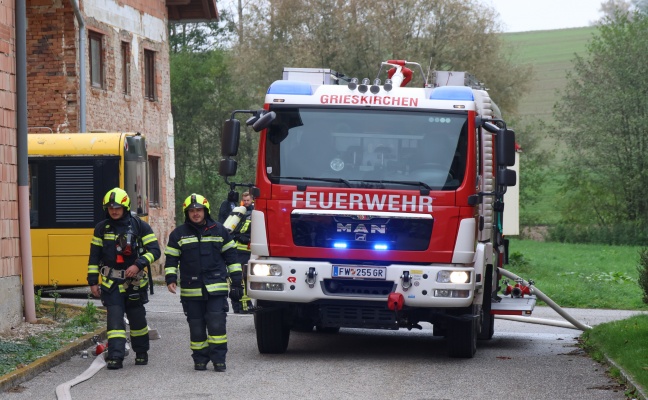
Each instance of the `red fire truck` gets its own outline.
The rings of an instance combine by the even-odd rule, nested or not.
[[[447,337],[449,356],[468,358],[475,356],[477,340],[493,337],[495,314],[531,314],[536,298],[519,292],[498,294],[499,272],[509,249],[503,233],[504,193],[516,184],[515,159],[515,140],[482,84],[466,72],[436,71],[429,83],[419,64],[398,60],[382,62],[377,78],[357,80],[328,69],[286,68],[282,78],[268,88],[263,111],[237,110],[224,125],[220,174],[227,180],[236,174],[240,124],[236,113],[251,113],[247,123],[260,133],[251,238],[251,258],[247,278],[247,294],[257,302],[254,319],[260,353],[285,353],[291,330],[336,332],[342,327],[378,329],[422,329],[421,323],[432,323],[432,335]],[[414,72],[422,74],[420,87],[406,87]]]

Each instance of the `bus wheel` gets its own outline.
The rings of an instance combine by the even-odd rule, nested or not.
[[[286,322],[284,316],[285,311],[281,308],[270,308],[257,311],[254,315],[254,321],[256,332],[258,349],[261,354],[280,354],[285,352],[289,343],[290,331],[290,327]]]

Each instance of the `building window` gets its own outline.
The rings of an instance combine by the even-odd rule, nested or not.
[[[155,101],[157,97],[156,94],[155,74],[156,70],[155,65],[155,52],[150,50],[144,50],[145,78],[145,98],[152,101]]]
[[[91,87],[104,88],[103,63],[103,35],[89,30],[90,52],[90,69]]]
[[[130,95],[130,83],[131,79],[130,72],[131,58],[130,43],[126,42],[121,42],[122,67],[122,71],[123,93],[126,95]]]
[[[159,169],[160,163],[160,157],[150,156],[148,157],[149,167],[149,205],[152,207],[160,207],[160,173]]]

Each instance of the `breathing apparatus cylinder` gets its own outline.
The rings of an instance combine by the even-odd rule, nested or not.
[[[238,225],[242,218],[244,218],[247,208],[244,206],[238,206],[233,209],[230,213],[228,217],[223,224],[226,229],[230,232],[234,231]]]

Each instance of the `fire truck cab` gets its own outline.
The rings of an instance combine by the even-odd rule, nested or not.
[[[272,83],[267,92],[264,109],[235,111],[224,126],[220,172],[225,177],[235,176],[240,123],[234,116],[238,113],[253,114],[246,122],[260,133],[251,239],[252,256],[246,278],[247,294],[258,302],[254,318],[260,353],[281,353],[287,350],[291,330],[335,332],[344,327],[379,329],[422,328],[421,323],[432,323],[434,336],[446,336],[450,357],[473,358],[478,340],[493,337],[495,313],[529,315],[535,304],[535,297],[498,294],[499,268],[503,265],[508,247],[503,235],[504,195],[509,187],[516,185],[515,160],[515,138],[481,83],[465,72],[436,71],[428,83],[419,64],[398,60],[382,62],[376,80],[352,78],[327,69],[285,68],[283,79]],[[420,87],[406,87],[416,71]]]

